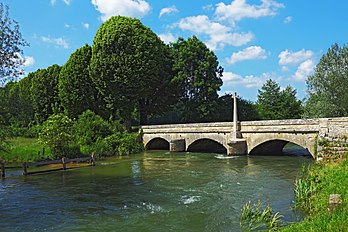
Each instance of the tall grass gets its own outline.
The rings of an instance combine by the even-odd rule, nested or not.
[[[316,164],[307,169],[307,174],[301,177],[301,181],[298,179],[295,189],[295,194],[302,209],[304,209],[307,213],[305,218],[302,222],[285,227],[280,231],[289,231],[293,232],[302,231],[324,231],[333,232],[338,231],[343,232],[348,231],[348,206],[347,202],[348,196],[348,160],[338,163]],[[330,194],[341,194],[344,202],[334,210],[329,212],[329,198]]]
[[[33,138],[15,137],[17,138],[8,139],[7,141],[8,145],[8,149],[5,151],[0,151],[0,158],[6,162],[28,162],[42,160],[52,159],[52,155],[50,149],[46,147],[45,147],[39,142],[37,138]],[[42,154],[43,152],[42,152],[44,148],[44,154]],[[40,150],[40,154],[39,156],[39,152]]]
[[[278,214],[280,213],[279,212],[275,213],[274,215],[273,210],[268,204],[263,210],[262,205],[260,199],[257,204],[251,205],[250,201],[248,202],[242,207],[241,212],[240,225],[242,230],[245,231],[266,230],[266,229],[271,230],[278,229],[281,224],[281,219],[283,216]]]

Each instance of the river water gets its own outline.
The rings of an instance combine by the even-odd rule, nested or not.
[[[35,175],[26,177],[19,175],[19,171],[8,172],[8,177],[0,182],[0,231],[240,231],[239,220],[241,207],[249,200],[256,203],[258,199],[265,203],[269,203],[273,209],[283,215],[285,221],[290,222],[300,220],[300,215],[291,209],[293,198],[293,183],[303,164],[311,162],[309,158],[289,156],[261,156],[228,158],[224,156],[210,153],[171,153],[163,151],[153,151],[127,157],[115,158],[97,162],[97,166],[81,168],[41,175]]]

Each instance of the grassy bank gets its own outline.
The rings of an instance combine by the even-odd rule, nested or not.
[[[10,139],[7,140],[8,144],[8,148],[7,151],[0,151],[0,156],[3,161],[8,162],[29,162],[41,160],[51,159],[52,155],[50,149],[40,144],[37,138],[31,138],[18,137]],[[43,147],[44,149],[44,156],[42,153]],[[40,154],[39,156],[39,152],[40,150]]]
[[[348,203],[347,205],[348,197],[348,160],[338,163],[329,163],[315,164],[309,168],[305,174],[301,178],[304,183],[300,187],[299,191],[303,193],[302,196],[307,195],[301,199],[297,199],[297,205],[305,211],[307,215],[301,223],[295,224],[282,228],[281,231],[307,231],[305,232],[311,231],[315,232],[320,231],[348,231]],[[333,211],[329,211],[329,198],[330,194],[341,194],[343,199],[343,203]]]

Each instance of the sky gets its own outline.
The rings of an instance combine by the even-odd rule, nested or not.
[[[334,43],[344,46],[348,41],[348,0],[209,0],[171,0],[167,1],[159,0],[0,0],[9,6],[10,18],[18,21],[23,38],[31,45],[23,48],[23,55],[26,60],[24,67],[26,73],[32,72],[40,68],[46,68],[54,64],[64,65],[74,51],[86,44],[92,45],[94,37],[100,25],[113,15],[120,15],[137,18],[154,32],[166,43],[175,42],[178,37],[188,38],[195,35],[209,47],[217,56],[220,64],[224,69],[223,80],[220,95],[236,91],[241,98],[257,101],[258,91],[268,79],[276,80],[282,88],[290,85],[297,90],[297,96],[300,100],[306,97],[306,82],[307,76],[313,74],[316,65],[320,59]]]

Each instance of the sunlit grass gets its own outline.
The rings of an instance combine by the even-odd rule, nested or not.
[[[7,140],[7,141],[9,145],[7,150],[5,151],[0,151],[0,158],[6,162],[28,162],[42,160],[51,159],[51,152],[49,148],[45,147],[41,144],[39,142],[37,138],[30,138],[18,137]],[[44,148],[44,154],[43,156],[42,152]],[[39,156],[39,152],[40,150],[40,154]]]
[[[308,169],[307,176],[297,184],[298,186],[299,196],[303,199],[298,201],[300,205],[306,212],[307,216],[303,222],[282,228],[282,231],[348,231],[348,225],[347,221],[348,215],[348,207],[347,203],[348,195],[348,159],[340,163],[317,164]],[[328,210],[329,206],[329,198],[330,194],[341,194],[343,201],[342,205],[338,206],[335,210],[331,211]]]

